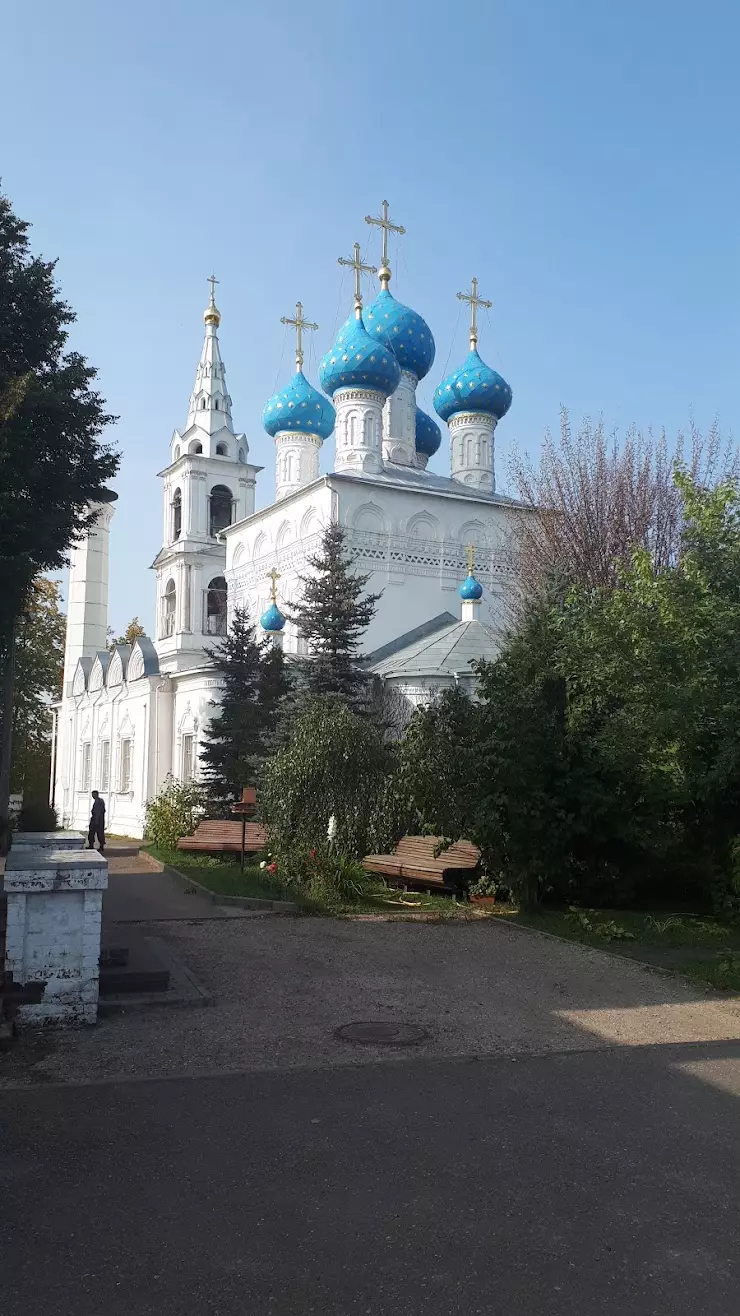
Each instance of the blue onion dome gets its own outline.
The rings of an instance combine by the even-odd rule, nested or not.
[[[417,406],[416,412],[415,439],[416,452],[431,458],[439,449],[441,444],[441,431],[435,420]]]
[[[462,599],[467,601],[471,600],[478,601],[482,597],[483,591],[483,587],[471,572],[459,588],[459,594]]]
[[[435,355],[435,344],[430,328],[419,314],[396,300],[388,289],[384,287],[370,307],[363,312],[364,324],[371,337],[392,347],[402,369],[410,371],[419,379],[425,377],[433,363]]]
[[[477,351],[474,347],[461,366],[440,383],[435,392],[433,402],[437,413],[445,422],[458,412],[478,411],[489,414],[499,419],[505,415],[511,405],[512,389],[498,373],[483,362]]]
[[[291,431],[318,435],[323,441],[334,431],[335,413],[332,404],[312,386],[299,368],[293,377],[289,385],[269,399],[263,411],[262,421],[264,429],[273,437],[279,432]]]
[[[263,630],[269,633],[276,633],[282,631],[285,625],[285,619],[280,610],[276,602],[272,601],[269,607],[262,615],[260,619],[260,624]]]
[[[319,378],[324,389],[332,398],[338,390],[349,387],[372,389],[388,398],[398,386],[401,370],[395,354],[380,342],[376,342],[367,332],[361,319],[353,313],[339,331],[334,346],[322,359],[319,366]]]

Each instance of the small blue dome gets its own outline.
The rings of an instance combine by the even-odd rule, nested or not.
[[[417,406],[416,413],[415,440],[416,451],[428,457],[433,456],[438,450],[441,444],[441,431],[435,420]]]
[[[471,573],[459,587],[459,594],[462,600],[478,600],[482,597],[483,589],[480,583]]]
[[[435,392],[433,402],[437,414],[445,421],[458,412],[477,411],[492,415],[499,419],[505,415],[511,405],[512,397],[511,388],[499,374],[483,362],[476,349],[472,349],[461,366],[440,383]]]
[[[262,615],[260,619],[260,624],[263,630],[269,633],[276,633],[282,631],[285,625],[285,619],[280,611],[276,602],[272,602],[268,608]]]
[[[414,373],[418,379],[422,379],[430,369],[435,357],[435,343],[430,329],[420,315],[396,300],[388,289],[383,289],[368,309],[363,312],[363,321],[368,332],[375,341],[381,341],[393,349],[401,367]]]
[[[355,387],[375,390],[387,397],[395,391],[400,379],[400,366],[394,353],[381,343],[375,341],[367,332],[361,319],[352,314],[339,331],[334,346],[322,359],[319,366],[319,376],[322,386],[331,397],[344,387]]]
[[[302,372],[298,370],[288,386],[269,399],[263,411],[262,422],[267,433],[274,437],[278,432],[291,431],[318,435],[322,440],[328,438],[334,429],[335,413],[332,404],[311,385]]]

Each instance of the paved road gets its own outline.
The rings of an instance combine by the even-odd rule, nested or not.
[[[541,1316],[735,1316],[739,1310],[740,1002],[723,1000],[611,956],[486,922],[460,925],[385,924],[285,918],[183,919],[179,905],[173,918],[148,924],[216,999],[213,1009],[159,1010],[104,1019],[94,1030],[28,1039],[0,1063],[0,1311],[3,1316],[138,1316],[201,1313],[217,1316],[455,1316]],[[340,1042],[335,1029],[353,1020],[404,1020],[422,1025],[429,1036],[413,1049],[390,1051]]]
[[[223,1077],[134,1082],[7,1092],[0,1098],[0,1161],[3,1179],[2,1316],[150,1316],[190,1313],[263,1316],[472,1316],[476,1313],[562,1316],[735,1316],[740,1306],[738,1239],[740,1045],[721,1045],[596,1051],[516,1060],[433,1061]]]

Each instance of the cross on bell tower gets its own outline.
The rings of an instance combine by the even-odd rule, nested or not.
[[[471,281],[471,288],[469,292],[457,292],[457,298],[471,306],[471,321],[469,333],[470,349],[475,350],[478,341],[477,318],[477,310],[479,306],[490,309],[493,303],[478,296],[478,280],[474,276]]]
[[[362,306],[361,273],[365,272],[373,274],[378,272],[376,267],[362,263],[360,255],[360,244],[355,241],[353,249],[354,255],[352,259],[341,257],[337,258],[339,264],[353,269],[355,277],[354,306],[356,318],[361,316]]]
[[[293,326],[296,330],[296,367],[298,371],[302,370],[304,358],[302,336],[303,329],[314,331],[320,327],[317,323],[307,321],[303,316],[303,309],[302,304],[299,300],[296,304],[296,312],[295,317],[281,317],[281,323],[287,326]]]
[[[406,231],[403,226],[392,223],[389,218],[389,204],[387,200],[383,200],[381,217],[365,216],[365,222],[371,225],[380,227],[382,231],[382,244],[381,267],[379,273],[381,287],[387,290],[391,277],[388,254],[388,233],[393,232],[404,235]]]

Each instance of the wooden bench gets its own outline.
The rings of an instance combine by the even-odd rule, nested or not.
[[[178,850],[193,852],[228,852],[241,853],[242,839],[242,822],[238,820],[203,820],[192,836],[180,838],[177,843]],[[247,822],[245,828],[245,853],[251,854],[261,851],[267,844],[267,830],[262,824]]]
[[[363,861],[363,867],[366,871],[406,884],[458,889],[471,880],[480,864],[480,850],[469,841],[461,840],[435,854],[441,842],[440,837],[414,836],[404,836],[393,853],[388,855],[367,855]]]

